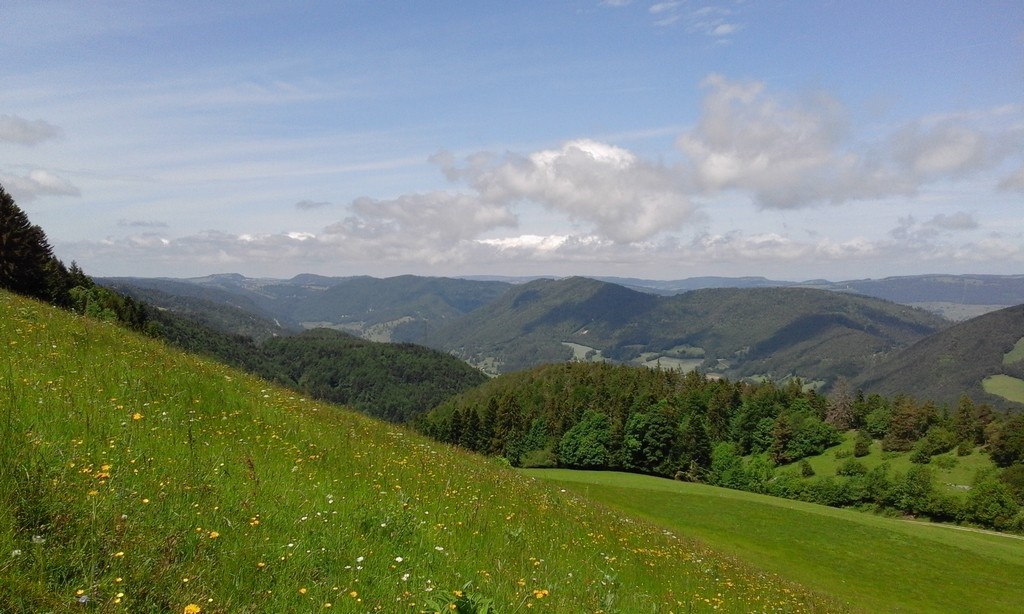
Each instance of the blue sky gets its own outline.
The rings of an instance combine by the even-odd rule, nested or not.
[[[711,275],[846,279],[927,273],[1024,274],[1024,5],[1019,0],[980,2],[647,1],[631,0],[416,2],[370,1],[296,2],[61,2],[8,0],[0,11],[0,183],[47,233],[59,257],[97,276],[197,276],[224,271],[279,278],[309,272],[331,275],[612,275],[664,279]]]

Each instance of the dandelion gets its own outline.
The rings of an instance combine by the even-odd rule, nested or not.
[[[305,587],[301,587],[298,592],[303,595],[305,595],[307,592],[307,588]]]
[[[143,417],[142,413],[136,412],[132,414],[132,420],[137,421],[141,420]]]
[[[184,607],[183,614],[200,614],[202,611],[201,607],[197,604],[193,603],[190,603]]]
[[[210,531],[209,534],[209,538],[211,539],[215,539],[219,537],[220,536],[219,532],[215,531]]]

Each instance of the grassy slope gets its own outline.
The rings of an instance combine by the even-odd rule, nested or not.
[[[714,548],[726,552],[845,600],[852,607],[869,611],[932,612],[1018,612],[1024,600],[1024,590],[1019,581],[1024,575],[1024,539],[899,520],[741,492],[630,474],[560,470],[526,470],[527,474],[549,480],[626,512],[638,514],[681,534],[701,538]]]
[[[973,483],[979,471],[994,470],[995,466],[986,452],[976,447],[969,455],[959,457],[955,451],[938,455],[927,465],[933,474],[936,487],[955,494],[964,495],[967,487]],[[827,449],[822,454],[806,458],[816,475],[811,480],[829,476],[835,477],[838,468],[853,457],[856,435],[853,430],[844,434],[843,442]],[[905,474],[914,464],[910,461],[911,452],[882,452],[880,441],[876,440],[869,447],[869,454],[855,459],[869,470],[883,464],[889,464],[891,476],[897,473]],[[800,475],[799,461],[782,467],[781,470]],[[948,466],[942,465],[945,460]]]
[[[181,611],[192,602],[207,612],[322,612],[412,611],[448,606],[457,590],[492,600],[502,613],[533,610],[650,612],[730,610],[827,611],[836,605],[648,524],[595,507],[586,500],[361,415],[312,402],[229,369],[103,325],[0,292],[0,538],[0,611]]]

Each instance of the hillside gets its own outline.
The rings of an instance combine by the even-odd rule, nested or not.
[[[986,391],[984,385],[986,378],[1000,375],[1024,380],[1024,356],[1010,354],[1024,337],[1024,304],[987,314],[958,324],[918,342],[874,366],[854,381],[866,390],[890,395],[899,392],[913,391],[916,396],[954,405],[962,394],[966,394],[977,402],[986,402],[1002,407],[1023,408],[1024,402],[1019,401],[1015,403]]]
[[[456,395],[483,383],[487,378],[483,373],[450,355],[418,345],[371,342],[342,332],[325,329],[316,329],[294,336],[269,340],[259,348],[275,367],[272,372],[284,375],[278,380],[318,399],[355,407],[369,415],[393,422],[404,423]]]
[[[621,473],[559,470],[530,470],[526,473],[576,491],[619,509],[648,518],[669,530],[694,532],[719,548],[756,558],[761,565],[836,595],[866,612],[1020,612],[1024,589],[1016,579],[1024,576],[1024,542],[1019,537],[945,528],[934,525],[812,505],[701,485]]]
[[[105,287],[138,300],[160,312],[167,312],[199,323],[208,328],[228,334],[244,336],[258,342],[278,336],[295,334],[302,330],[296,326],[286,326],[266,315],[251,302],[243,301],[237,305],[229,303],[234,297],[219,296],[215,293],[197,292],[191,295],[178,292],[172,293],[156,289],[124,283],[112,283],[108,281]],[[194,290],[186,285],[185,289]]]
[[[150,330],[154,336],[186,351],[209,357],[321,400],[348,405],[368,415],[395,422],[405,422],[453,396],[480,384],[487,378],[482,372],[448,354],[422,346],[368,341],[339,331],[316,329],[288,336],[270,338],[261,343],[248,336],[223,332],[204,324],[202,316],[195,319],[167,310],[150,310]],[[220,313],[229,308],[218,306],[213,313]]]
[[[586,349],[585,358],[607,358],[623,362],[669,366],[676,360],[690,360],[709,372],[733,375],[766,375],[778,378],[794,374],[809,380],[826,380],[856,374],[869,358],[905,346],[949,325],[947,321],[926,312],[866,297],[801,288],[706,289],[673,296],[657,296],[586,278],[571,278],[562,280],[539,280],[514,287],[499,299],[425,339],[428,344],[451,351],[477,365],[490,366],[497,372],[509,372],[571,357],[574,350]]]
[[[256,279],[229,274],[183,280],[151,278],[107,278],[97,280],[105,286],[153,300],[159,306],[185,313],[198,313],[215,303],[250,311],[285,328],[329,327],[345,330],[372,340],[419,342],[430,328],[440,326],[493,300],[510,286],[505,282],[409,276],[403,276],[381,279],[369,277],[327,277],[305,274],[288,280]],[[172,304],[153,291],[178,297],[178,301]],[[226,332],[239,332],[237,328],[220,328]]]
[[[0,430],[0,612],[138,611],[249,612],[481,611],[486,603],[503,612],[529,608],[554,611],[748,611],[770,609],[819,612],[845,609],[830,600],[716,554],[694,542],[520,476],[514,472],[355,413],[314,402],[222,366],[186,355],[115,327],[0,292],[0,343],[5,349]]]

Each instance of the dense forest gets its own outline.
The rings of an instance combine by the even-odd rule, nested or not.
[[[688,373],[606,364],[568,363],[502,376],[448,402],[417,421],[418,427],[428,435],[471,450],[505,458],[513,465],[635,471],[837,506],[865,506],[1002,529],[1024,530],[1024,414],[1005,414],[965,397],[953,408],[898,395],[892,398],[858,393],[842,381],[828,398],[792,379],[784,384],[708,378],[695,370]],[[964,457],[983,445],[1000,470],[978,476],[964,499],[945,494],[935,483],[928,466],[937,455],[953,452]],[[820,454],[850,435],[856,437],[855,450],[836,475],[809,481],[802,459]],[[884,466],[868,471],[857,459],[866,455],[873,441],[886,453],[909,453],[913,467],[903,474]]]

